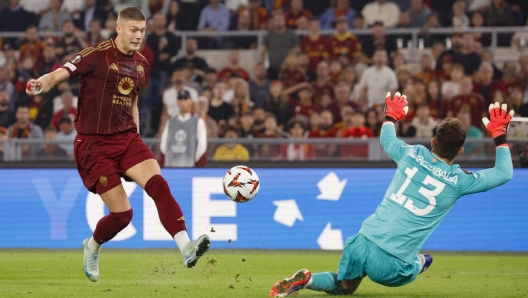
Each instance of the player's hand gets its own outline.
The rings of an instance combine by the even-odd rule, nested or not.
[[[29,80],[26,86],[26,93],[29,95],[37,95],[41,93],[42,91],[42,82],[36,79],[33,79]]]
[[[406,96],[402,95],[397,91],[392,99],[389,91],[386,96],[385,107],[385,119],[395,122],[405,117],[408,111],[408,103],[406,100]]]
[[[490,118],[484,117],[483,116],[482,120],[486,128],[493,138],[496,138],[506,134],[507,132],[508,126],[515,112],[512,109],[508,114],[507,109],[507,104],[502,104],[502,106],[497,102],[494,104],[490,104],[489,108]]]

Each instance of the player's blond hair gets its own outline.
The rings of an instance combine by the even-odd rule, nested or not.
[[[146,21],[146,18],[144,14],[140,9],[136,7],[129,6],[120,10],[118,14],[118,23],[121,19],[121,21],[127,20],[140,21]]]

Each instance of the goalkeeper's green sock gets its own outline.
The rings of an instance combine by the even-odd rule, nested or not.
[[[321,273],[316,273],[312,274],[312,278],[307,284],[305,288],[310,289],[316,291],[323,291],[329,294],[338,295],[342,294],[341,283],[340,281],[337,281],[337,275],[333,272],[323,272]]]

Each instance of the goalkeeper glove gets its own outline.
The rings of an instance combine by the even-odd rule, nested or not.
[[[482,120],[487,130],[491,135],[494,139],[496,146],[506,144],[507,141],[506,136],[509,124],[515,112],[512,110],[508,113],[506,104],[502,104],[502,108],[498,102],[494,104],[490,104],[489,108],[490,118],[484,117],[483,116]]]
[[[407,105],[406,96],[402,95],[397,91],[392,99],[389,91],[386,96],[385,115],[385,121],[390,121],[394,123],[405,117],[409,109]]]

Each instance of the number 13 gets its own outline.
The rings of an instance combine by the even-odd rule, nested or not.
[[[433,190],[429,190],[421,186],[418,192],[424,196],[429,200],[429,204],[426,208],[422,209],[418,208],[413,204],[413,200],[407,198],[403,193],[410,183],[412,179],[418,170],[416,167],[411,168],[406,168],[405,173],[407,176],[407,178],[403,184],[397,192],[390,195],[390,199],[391,199],[417,215],[422,216],[426,215],[432,211],[436,205],[436,197],[441,193],[445,186],[445,184],[439,181],[428,175],[426,177],[423,182],[424,185],[432,185],[436,188]]]

